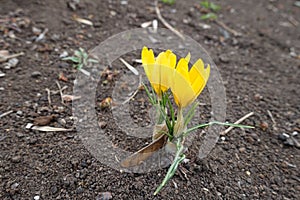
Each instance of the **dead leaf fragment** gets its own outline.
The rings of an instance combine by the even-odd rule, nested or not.
[[[76,100],[81,98],[81,96],[67,95],[62,95],[62,100],[68,102]]]
[[[48,125],[57,117],[54,115],[50,115],[46,116],[41,116],[34,119],[34,123],[32,124],[39,126],[43,126]]]
[[[68,78],[64,75],[65,74],[61,72],[59,75],[58,79],[64,81],[64,82],[68,82]]]
[[[73,15],[73,19],[78,22],[84,24],[88,25],[93,26],[93,23],[90,21],[86,19],[80,18],[75,15],[74,17]]]
[[[29,122],[26,126],[26,129],[36,130],[46,132],[52,132],[67,131],[73,131],[73,129],[58,128],[54,127],[46,126],[34,126],[34,124],[30,123]]]
[[[108,108],[112,105],[112,98],[108,97],[104,99],[99,103],[99,105],[101,109]]]

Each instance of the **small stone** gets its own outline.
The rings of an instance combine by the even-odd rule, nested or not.
[[[52,186],[50,189],[50,190],[52,194],[56,194],[58,191],[57,187],[56,186]]]
[[[59,56],[60,58],[64,58],[68,56],[68,52],[67,51],[63,51]]]
[[[24,114],[23,113],[22,111],[17,111],[16,114],[20,116]]]
[[[16,67],[19,62],[20,61],[16,58],[11,58],[13,59],[9,59],[8,63],[10,64],[10,67]]]
[[[282,141],[286,141],[290,136],[289,135],[285,133],[282,133],[278,135],[278,139]]]
[[[104,129],[107,125],[107,123],[103,121],[99,121],[101,122],[98,122],[99,127],[102,129]]]
[[[57,121],[60,125],[65,126],[66,124],[66,120],[62,118],[59,118]]]
[[[117,12],[116,14],[116,11],[112,11],[114,10],[110,11],[110,15],[112,16],[116,16]]]
[[[5,76],[5,73],[4,73],[0,71],[0,78]]]
[[[19,183],[13,183],[10,188],[13,190],[15,190],[19,185]]]
[[[264,131],[266,131],[267,130],[269,126],[267,122],[261,122],[260,124],[260,128]]]
[[[112,194],[109,192],[103,192],[95,198],[97,199],[95,200],[107,200],[112,199]]]
[[[258,102],[263,99],[263,96],[258,93],[257,92],[254,96],[254,100]]]
[[[76,189],[76,193],[79,194],[83,193],[84,191],[84,189],[80,186]]]
[[[39,200],[40,198],[40,196],[36,195],[35,197],[34,195],[34,200]]]
[[[296,132],[295,130],[292,134],[292,136],[297,136],[298,134],[297,130]]]
[[[294,146],[294,142],[292,138],[287,138],[285,142],[284,140],[284,144],[288,146]]]
[[[13,157],[12,156],[11,161],[14,163],[19,163],[21,160],[21,156],[18,155]]]
[[[240,152],[242,153],[246,151],[246,148],[244,147],[240,147],[239,149],[239,153]]]
[[[250,171],[246,171],[246,173],[249,177],[251,175]]]
[[[230,60],[229,59],[226,55],[223,54],[219,56],[219,60],[224,63],[229,63]]]
[[[123,5],[127,5],[128,3],[128,1],[126,0],[121,0],[120,4]]]
[[[20,138],[24,137],[24,134],[20,132],[17,132],[16,135],[19,139]]]
[[[42,74],[38,71],[34,71],[33,73],[32,71],[31,77],[33,78],[37,78],[41,76]]]
[[[36,35],[37,35],[41,34],[42,30],[36,27],[32,27],[32,32]]]

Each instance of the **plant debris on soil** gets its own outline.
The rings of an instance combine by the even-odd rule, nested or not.
[[[162,18],[177,31],[193,38],[207,50],[218,67],[226,88],[227,104],[227,112],[226,121],[234,122],[247,113],[254,112],[253,116],[245,120],[244,124],[255,125],[255,129],[248,130],[236,129],[221,136],[213,151],[203,160],[197,159],[197,146],[192,146],[187,156],[189,160],[157,196],[153,196],[154,189],[161,183],[168,168],[145,174],[124,173],[110,168],[95,159],[85,147],[75,131],[75,120],[72,114],[72,102],[81,97],[72,95],[73,84],[78,71],[72,67],[72,63],[61,60],[80,48],[87,49],[93,48],[109,37],[122,31],[138,28],[147,21],[159,28],[164,26],[158,19],[153,1],[105,0],[106,1],[75,0],[41,1],[37,0],[19,1],[1,1],[0,12],[0,199],[122,199],[298,199],[300,195],[300,156],[299,151],[300,133],[300,30],[300,9],[296,0],[256,1],[212,1],[222,8],[216,12],[218,23],[201,19],[203,9],[197,0],[176,1],[172,4],[165,4],[158,0],[158,7]],[[126,139],[119,127],[100,120],[99,126],[113,133],[112,139],[115,144],[125,149],[136,150],[143,146],[147,140],[142,140],[136,144],[133,138]],[[102,75],[106,80],[107,89],[128,68],[118,60]],[[108,109],[114,104],[113,99],[106,105],[104,100],[111,97],[109,91],[97,95],[97,109]],[[144,106],[145,96],[138,94],[129,100],[130,107]],[[203,105],[201,116],[208,121],[210,114],[209,105]],[[146,111],[142,109],[134,114],[138,123],[146,123],[141,119]],[[129,64],[134,66],[130,59],[124,58]],[[50,131],[38,131],[46,127]],[[68,131],[52,131],[55,129]]]

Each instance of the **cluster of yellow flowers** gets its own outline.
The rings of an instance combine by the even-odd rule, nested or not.
[[[198,96],[201,92],[205,86],[209,77],[210,72],[210,68],[209,64],[205,69],[202,59],[198,59],[191,68],[190,71],[188,65],[191,57],[190,52],[185,58],[181,58],[176,65],[177,59],[176,55],[170,50],[166,50],[165,52],[161,52],[155,59],[154,55],[153,50],[146,47],[144,47],[141,56],[143,65],[146,75],[155,91],[160,98],[161,94],[169,89],[173,92],[174,99],[179,108],[180,109],[184,108],[192,103]]]

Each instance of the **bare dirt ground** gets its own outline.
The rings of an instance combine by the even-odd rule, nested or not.
[[[19,56],[17,65],[7,66],[7,61],[0,61],[0,116],[8,111],[12,112],[0,118],[0,199],[165,199],[298,199],[300,195],[300,156],[299,152],[300,112],[300,80],[300,8],[295,5],[296,0],[250,1],[242,0],[214,1],[223,7],[218,13],[218,19],[231,28],[241,33],[238,37],[231,34],[215,23],[201,20],[201,9],[197,0],[178,1],[173,5],[160,4],[160,9],[165,19],[177,29],[203,45],[218,66],[226,88],[227,100],[227,120],[233,122],[247,113],[254,111],[255,115],[243,122],[255,126],[253,130],[234,129],[225,136],[225,140],[220,140],[214,149],[205,160],[193,159],[183,166],[187,171],[187,180],[178,172],[158,196],[153,196],[154,189],[162,180],[167,168],[149,174],[136,174],[122,173],[106,166],[96,160],[85,148],[75,131],[69,132],[42,132],[25,129],[26,124],[34,122],[38,117],[54,115],[53,119],[45,123],[49,126],[71,128],[73,125],[71,103],[62,104],[59,93],[51,95],[51,106],[49,106],[46,88],[52,91],[58,91],[56,80],[63,86],[69,86],[63,93],[72,94],[73,82],[77,72],[70,63],[61,60],[59,56],[65,51],[70,55],[79,47],[91,49],[111,35],[140,26],[144,22],[157,18],[152,1],[114,1],[110,0],[98,1],[85,0],[75,4],[76,1],[0,0],[0,50],[8,50],[10,54],[24,52],[24,56]],[[93,21],[93,26],[85,25],[73,20],[74,15]],[[45,29],[49,29],[41,40],[36,39]],[[61,73],[69,80],[65,81],[58,78]],[[211,28],[203,29],[203,23],[207,24]],[[164,26],[159,22],[159,28]]]

